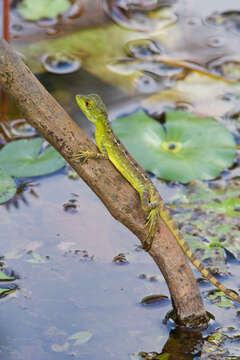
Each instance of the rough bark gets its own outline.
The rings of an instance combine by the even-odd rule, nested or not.
[[[12,97],[23,113],[26,119],[38,132],[42,136],[60,152],[63,157],[67,160],[80,176],[91,188],[103,202],[113,217],[128,227],[142,242],[145,237],[144,223],[146,215],[143,211],[137,193],[108,160],[97,161],[93,159],[84,164],[72,161],[72,155],[82,149],[96,151],[95,145],[40,83],[10,46],[4,40],[0,39],[0,84],[6,93]],[[177,243],[165,224],[161,222],[161,231],[155,234],[153,245],[149,252],[160,269],[164,276],[168,285],[176,315],[177,322],[185,326],[194,327],[206,325],[208,317],[204,308],[200,292],[190,267]]]

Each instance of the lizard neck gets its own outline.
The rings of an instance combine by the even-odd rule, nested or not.
[[[106,114],[103,114],[99,115],[95,123],[97,129],[104,129],[102,128],[106,129],[109,128],[110,124],[109,122],[108,115]]]

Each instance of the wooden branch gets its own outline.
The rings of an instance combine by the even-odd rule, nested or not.
[[[146,215],[141,208],[138,194],[108,160],[89,160],[87,164],[81,164],[72,160],[72,155],[82,149],[92,151],[96,151],[95,145],[39,82],[14,51],[4,40],[0,39],[0,83],[4,90],[12,97],[23,113],[27,121],[51,144],[55,147],[104,203],[112,215],[126,226],[142,241],[145,237],[145,231],[144,224]],[[149,252],[165,277],[171,294],[173,305],[178,323],[190,327],[207,325],[208,317],[204,308],[199,289],[197,285],[190,267],[184,255],[166,226],[162,223],[160,232],[155,235],[152,247]]]

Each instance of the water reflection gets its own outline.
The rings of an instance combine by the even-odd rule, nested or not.
[[[209,62],[207,66],[208,66],[209,70],[219,74],[221,76],[233,81],[239,81],[240,79],[240,55],[236,55],[238,56],[228,56],[222,57],[216,60]]]
[[[81,60],[77,57],[71,54],[59,53],[55,53],[57,54],[45,54],[43,55],[41,60],[42,64],[47,71],[51,73],[58,74],[67,74],[72,73],[78,70],[81,66]]]
[[[156,40],[150,39],[146,39],[142,38],[144,39],[128,41],[125,45],[123,49],[127,56],[131,56],[131,57],[139,59],[143,59],[146,57],[152,56],[157,54],[161,54],[165,52],[163,45],[158,41]]]
[[[0,95],[0,143],[5,144],[6,142],[22,138],[31,138],[37,134],[36,130],[29,125],[25,119],[19,117],[19,112],[15,105],[10,101],[6,94],[2,91]]]
[[[222,13],[220,13],[216,12],[206,18],[206,22],[210,24],[214,24],[215,26],[219,26],[223,27],[228,31],[236,32],[239,33],[240,31],[240,11],[236,10],[234,11],[226,11]]]
[[[141,352],[137,355],[140,357],[136,359],[156,360],[160,359],[167,360],[193,360],[199,358],[201,355],[201,349],[204,342],[203,337],[201,331],[195,331],[185,330],[181,328],[177,328],[170,331],[169,337],[161,352],[160,353],[156,352]]]
[[[8,201],[4,204],[4,206],[8,211],[12,209],[20,209],[20,207],[23,203],[26,206],[30,206],[29,195],[34,198],[37,199],[39,198],[38,192],[36,191],[35,187],[39,186],[39,184],[28,181],[16,179],[17,185],[17,191],[15,195]]]
[[[141,1],[137,0],[133,1],[125,0],[105,0],[104,5],[106,13],[118,24],[131,30],[135,30],[143,32],[154,31],[159,31],[162,29],[175,23],[177,18],[174,12],[171,7],[177,2],[173,0],[169,0]]]

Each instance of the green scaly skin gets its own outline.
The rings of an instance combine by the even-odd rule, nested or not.
[[[76,160],[81,160],[84,162],[91,158],[100,159],[109,159],[117,169],[128,181],[138,193],[140,198],[143,210],[147,213],[146,222],[147,231],[144,243],[144,248],[148,251],[150,250],[155,233],[160,229],[160,217],[173,235],[185,254],[196,268],[200,271],[203,276],[208,279],[211,283],[228,296],[236,301],[240,302],[240,297],[233,291],[228,289],[219,282],[200,262],[194,255],[173,220],[168,209],[146,173],[136,162],[113,132],[109,121],[106,107],[99,96],[94,94],[86,95],[77,95],[76,100],[80,108],[87,118],[96,125],[95,137],[97,146],[100,152],[80,151],[72,157]]]

